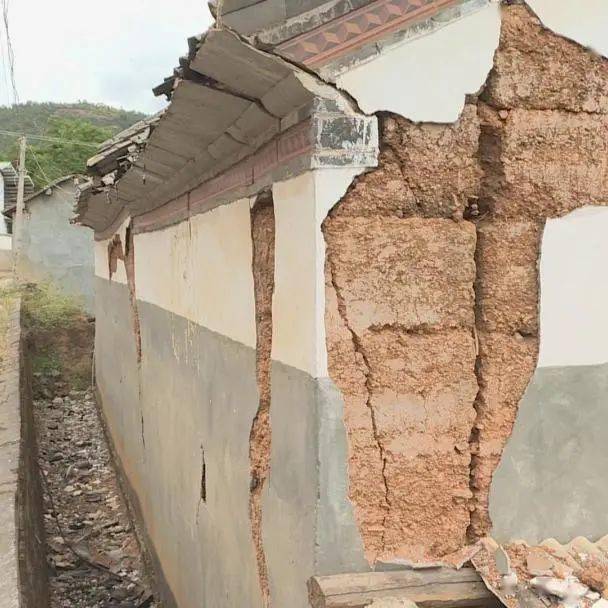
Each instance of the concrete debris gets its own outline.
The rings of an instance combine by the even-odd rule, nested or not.
[[[516,541],[499,547],[491,537],[478,542],[482,549],[470,560],[490,590],[509,608],[516,608],[522,605],[539,606],[559,605],[565,608],[608,608],[608,555],[606,537],[594,544],[581,536],[565,546],[552,539],[545,541],[538,546],[530,546],[523,541]]]
[[[543,575],[542,577],[536,577],[530,580],[530,584],[533,589],[542,594],[553,596],[561,600],[563,605],[567,608],[575,608],[579,606],[582,599],[588,593],[589,588],[581,583],[576,577],[569,577],[565,580]]]

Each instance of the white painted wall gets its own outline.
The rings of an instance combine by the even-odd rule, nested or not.
[[[584,207],[562,218],[548,220],[543,238],[540,267],[541,285],[541,304],[540,309],[541,335],[539,367],[589,365],[608,363],[608,207]]]
[[[255,348],[256,336],[254,290],[252,268],[252,251],[250,205],[250,199],[243,199],[224,205],[163,230],[135,235],[135,259],[136,293],[138,299],[158,306],[250,347]]]
[[[12,250],[12,236],[7,234],[0,234],[0,250],[4,251],[8,251]]]
[[[310,171],[292,179],[274,184],[273,189],[276,234],[275,251],[275,285],[273,303],[273,339],[272,358],[308,373],[315,378],[328,376],[325,331],[325,244],[321,226],[329,211],[343,196],[357,174],[363,172],[361,168],[323,169]]]
[[[500,9],[498,3],[493,2],[487,6],[423,37],[399,45],[339,76],[336,82],[338,86],[353,95],[364,112],[391,111],[412,120],[444,123],[455,122],[464,108],[465,94],[476,93],[483,86],[492,67],[494,53],[498,45],[500,32]]]
[[[528,4],[541,20],[546,27],[561,35],[592,49],[603,56],[608,57],[608,0],[527,0]]]

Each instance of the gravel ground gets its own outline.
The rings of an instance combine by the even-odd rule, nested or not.
[[[92,392],[72,391],[67,397],[56,396],[34,401],[34,407],[44,499],[44,512],[51,594],[51,608],[159,608],[151,593],[140,549],[115,474]]]

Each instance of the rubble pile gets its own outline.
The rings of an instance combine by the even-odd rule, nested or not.
[[[539,607],[561,606],[565,608],[608,608],[608,535],[598,542],[594,543],[583,537],[577,538],[565,546],[554,539],[549,539],[537,546],[531,546],[523,541],[516,541],[502,547],[487,537],[478,543],[479,550],[471,561],[488,586],[508,608],[516,608],[520,606]]]
[[[52,608],[158,608],[146,578],[141,551],[118,484],[92,391],[72,391],[66,396],[49,396],[34,402],[42,487],[44,496],[44,513]]]

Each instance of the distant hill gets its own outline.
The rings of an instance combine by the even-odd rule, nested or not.
[[[113,135],[147,116],[143,113],[114,108],[100,104],[94,104],[86,102],[70,103],[42,103],[28,102],[10,107],[0,106],[0,130],[19,132],[41,135],[46,133],[49,121],[53,117],[61,119],[76,119],[88,122],[96,126],[109,129]],[[0,160],[16,160],[8,157],[14,155],[14,139],[0,134]]]

